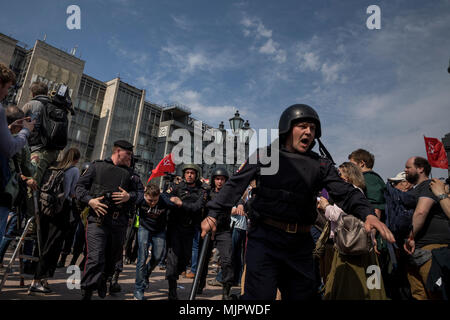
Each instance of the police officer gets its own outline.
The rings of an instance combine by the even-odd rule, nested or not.
[[[200,181],[201,171],[200,167],[194,164],[185,164],[182,169],[183,179],[170,193],[170,201],[173,205],[169,214],[167,230],[167,261],[166,278],[169,283],[169,300],[174,300],[178,299],[177,292],[177,281],[179,276],[185,269],[191,257],[192,249],[192,245],[195,229],[195,224],[199,225],[202,219],[202,214],[206,199],[206,194]]]
[[[128,229],[133,229],[133,224],[136,212],[136,207],[140,205],[144,202],[144,187],[142,183],[139,174],[135,171],[135,166],[138,161],[135,155],[132,155],[131,164],[131,171],[132,175],[131,179],[137,191],[137,195],[135,203],[136,204],[131,206],[128,212],[129,218],[126,234],[129,235]],[[120,292],[121,288],[118,282],[120,273],[123,271],[123,254],[121,254],[118,261],[116,262],[115,269],[114,273],[112,277],[108,279],[109,284],[109,293],[112,294]],[[126,235],[123,239],[124,243],[121,245],[124,247],[127,240]]]
[[[222,300],[230,300],[230,290],[233,282],[232,251],[232,229],[230,228],[231,216],[231,209],[229,214],[221,215],[217,222],[217,229],[213,240],[209,244],[206,257],[197,291],[197,294],[201,294],[205,286],[208,269],[207,263],[210,259],[213,247],[216,247],[220,253],[219,265],[220,264],[222,271],[222,277],[223,287]],[[229,177],[227,170],[224,168],[218,167],[212,172],[211,179],[211,187],[209,190],[207,199],[210,201],[214,199],[222,188]]]
[[[130,169],[133,147],[129,142],[122,140],[114,142],[112,156],[102,161],[98,160],[93,162],[86,172],[79,180],[76,186],[76,196],[82,202],[88,204],[90,208],[87,221],[87,242],[88,256],[81,284],[83,299],[89,300],[96,289],[100,298],[105,298],[107,290],[107,280],[114,272],[115,264],[122,255],[123,243],[128,222],[128,212],[131,206],[136,200],[138,196],[136,183],[132,180],[132,173]]]
[[[257,193],[249,209],[250,225],[248,233],[246,260],[246,273],[243,300],[274,300],[278,287],[284,300],[298,300],[315,298],[316,287],[312,252],[313,244],[310,229],[316,218],[316,194],[325,187],[329,194],[344,211],[358,217],[365,222],[366,231],[376,228],[384,238],[393,243],[394,238],[385,225],[378,220],[373,209],[362,193],[339,177],[338,172],[330,160],[320,156],[311,150],[317,138],[322,151],[323,146],[319,139],[322,131],[319,116],[312,107],[302,104],[289,106],[282,114],[279,122],[280,150],[276,150],[279,156],[279,171],[272,175],[264,175],[260,173],[262,163],[252,164],[246,162],[236,174],[231,177],[218,195],[208,203],[208,215],[202,222],[202,237],[209,231],[215,232],[220,215],[228,215],[230,209],[240,197],[252,179],[257,181]]]

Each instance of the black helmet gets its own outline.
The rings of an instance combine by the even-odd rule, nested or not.
[[[221,167],[217,167],[212,171],[210,184],[213,186],[215,186],[214,183],[214,178],[218,176],[224,176],[226,179],[227,180],[229,179],[229,175],[227,170],[225,168]]]
[[[182,176],[184,180],[184,176],[185,170],[190,169],[195,170],[197,174],[196,175],[196,180],[194,181],[200,181],[200,178],[202,174],[202,170],[201,169],[198,165],[194,164],[184,164],[182,168]]]
[[[282,114],[279,121],[279,135],[287,134],[291,128],[293,121],[302,119],[307,120],[312,120],[316,125],[315,138],[321,138],[321,125],[319,117],[316,111],[311,107],[307,105],[303,104],[296,104],[287,108]]]

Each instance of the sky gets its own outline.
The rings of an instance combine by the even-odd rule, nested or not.
[[[450,75],[447,71],[450,57],[450,2],[443,0],[424,1],[404,0],[377,1],[273,0],[238,1],[225,0],[141,1],[136,0],[42,1],[0,1],[6,5],[8,13],[0,21],[0,31],[32,47],[37,39],[43,40],[45,34],[47,43],[67,51],[77,46],[77,56],[86,61],[84,73],[103,81],[111,80],[119,75],[122,80],[146,91],[146,100],[160,105],[179,103],[190,108],[194,117],[216,128],[222,120],[229,127],[228,121],[237,109],[254,129],[277,128],[280,115],[290,105],[302,103],[312,106],[321,118],[322,140],[337,164],[344,162],[352,151],[362,147],[375,155],[375,169],[385,180],[403,170],[406,160],[412,156],[426,156],[423,136],[441,139],[450,131]],[[66,25],[68,5],[79,5],[81,14],[81,30],[69,30]],[[380,7],[380,29],[369,29],[366,24],[373,12],[366,13],[370,4]],[[447,170],[433,168],[432,176],[447,177]]]

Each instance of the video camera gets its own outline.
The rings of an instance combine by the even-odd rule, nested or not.
[[[64,109],[66,109],[71,113],[72,117],[75,113],[72,105],[72,101],[69,94],[69,90],[67,86],[63,84],[61,84],[54,90],[50,92],[50,96],[53,104],[58,107]]]

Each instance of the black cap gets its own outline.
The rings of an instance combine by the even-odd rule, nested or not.
[[[133,145],[127,141],[125,140],[117,140],[119,141],[115,141],[114,144],[115,147],[119,147],[125,150],[132,151],[133,151]]]

